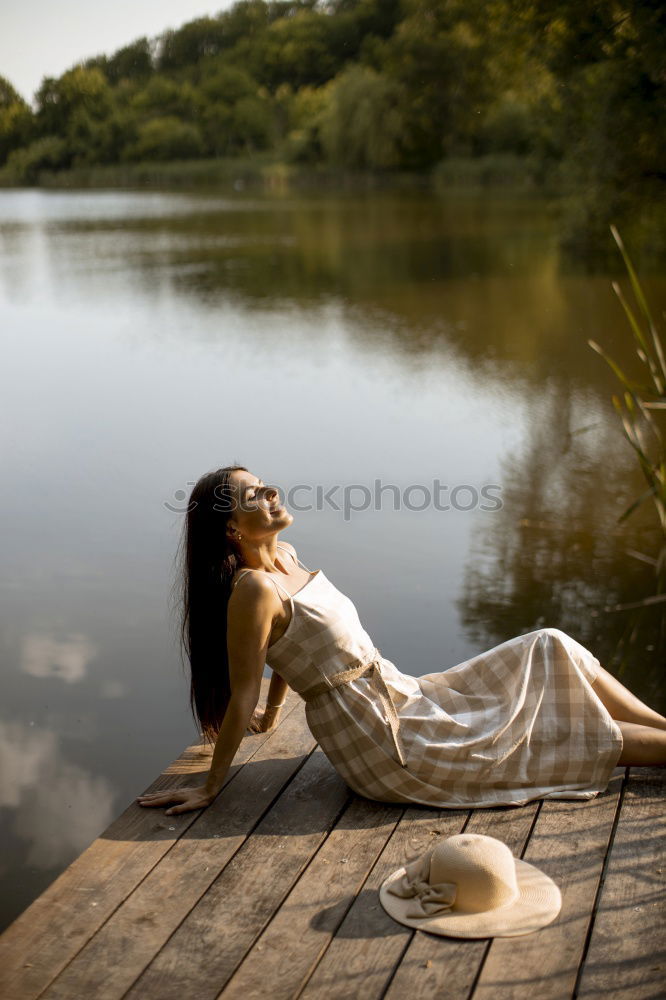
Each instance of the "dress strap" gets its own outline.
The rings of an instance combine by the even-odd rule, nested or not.
[[[232,589],[234,589],[244,574],[250,571],[249,567],[240,570],[234,582],[233,581]]]
[[[279,588],[283,591],[287,599],[291,602],[292,595],[288,592],[284,586],[276,579],[274,579],[272,574],[268,574],[270,580]]]
[[[284,596],[291,602],[292,600],[292,596],[281,583],[270,574],[265,574],[276,587],[280,588],[284,592]],[[234,582],[232,589],[236,586],[244,574],[250,572],[251,568],[247,567],[240,570],[236,579]]]
[[[305,569],[311,573],[312,572],[302,562],[298,557],[294,557],[293,551],[292,553],[291,550],[287,549],[285,545],[279,542],[278,541],[277,546],[285,551],[294,558],[298,565]]]
[[[267,574],[268,578],[280,589],[284,592],[284,595],[291,604],[293,614],[293,605],[292,596],[278,580],[274,578],[272,574]],[[237,585],[242,576],[246,573],[251,571],[249,567],[245,567],[239,571],[237,578],[234,582],[233,587]],[[293,553],[282,544],[278,542],[277,546],[285,551],[294,558]],[[304,569],[308,569],[297,558],[296,560]]]

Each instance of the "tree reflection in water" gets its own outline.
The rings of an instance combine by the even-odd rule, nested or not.
[[[666,706],[662,675],[666,648],[663,604],[633,610],[613,611],[615,605],[636,602],[654,592],[654,568],[631,555],[632,550],[644,553],[657,552],[658,530],[653,512],[644,510],[620,525],[617,520],[630,501],[644,488],[610,406],[605,413],[572,395],[569,383],[557,381],[534,404],[523,454],[511,454],[502,461],[503,508],[477,530],[458,603],[461,619],[473,640],[483,649],[539,627],[558,627],[591,649],[602,663],[641,697],[662,712]]]

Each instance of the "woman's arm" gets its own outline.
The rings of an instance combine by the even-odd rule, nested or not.
[[[266,704],[266,713],[270,710],[275,713],[276,719],[283,704],[284,704],[289,687],[286,681],[280,675],[273,671],[269,687]]]
[[[255,711],[248,726],[249,730],[254,733],[259,733],[269,731],[275,727],[279,718],[282,706],[284,704],[289,687],[287,682],[273,670],[266,701],[266,705],[263,711]],[[297,561],[297,554],[293,545],[281,539],[280,544],[288,549],[293,555]]]
[[[247,728],[254,733],[259,733],[269,731],[276,725],[289,688],[287,683],[280,675],[273,671],[267,696],[266,705],[263,711],[255,711]]]
[[[174,802],[179,803],[166,811],[168,816],[208,806],[220,791],[259,698],[261,682],[273,621],[277,608],[277,596],[272,585],[258,574],[248,574],[232,593],[228,606],[227,639],[231,696],[216,742],[208,776],[204,785],[148,794],[137,799],[141,805],[156,806]]]

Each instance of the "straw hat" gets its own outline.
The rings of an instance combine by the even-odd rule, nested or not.
[[[442,840],[424,854],[388,876],[380,887],[380,902],[389,915],[399,922],[434,934],[467,938],[508,937],[528,934],[551,922],[561,909],[561,891],[550,878],[532,865],[515,858],[504,843],[493,837],[476,834],[460,834]]]

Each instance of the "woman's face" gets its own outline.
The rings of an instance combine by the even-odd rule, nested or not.
[[[293,517],[280,502],[279,490],[275,487],[265,485],[263,481],[249,472],[238,470],[230,474],[230,482],[234,496],[234,508],[227,525],[227,532],[234,539],[239,532],[244,541],[259,541],[282,530],[293,522]]]

